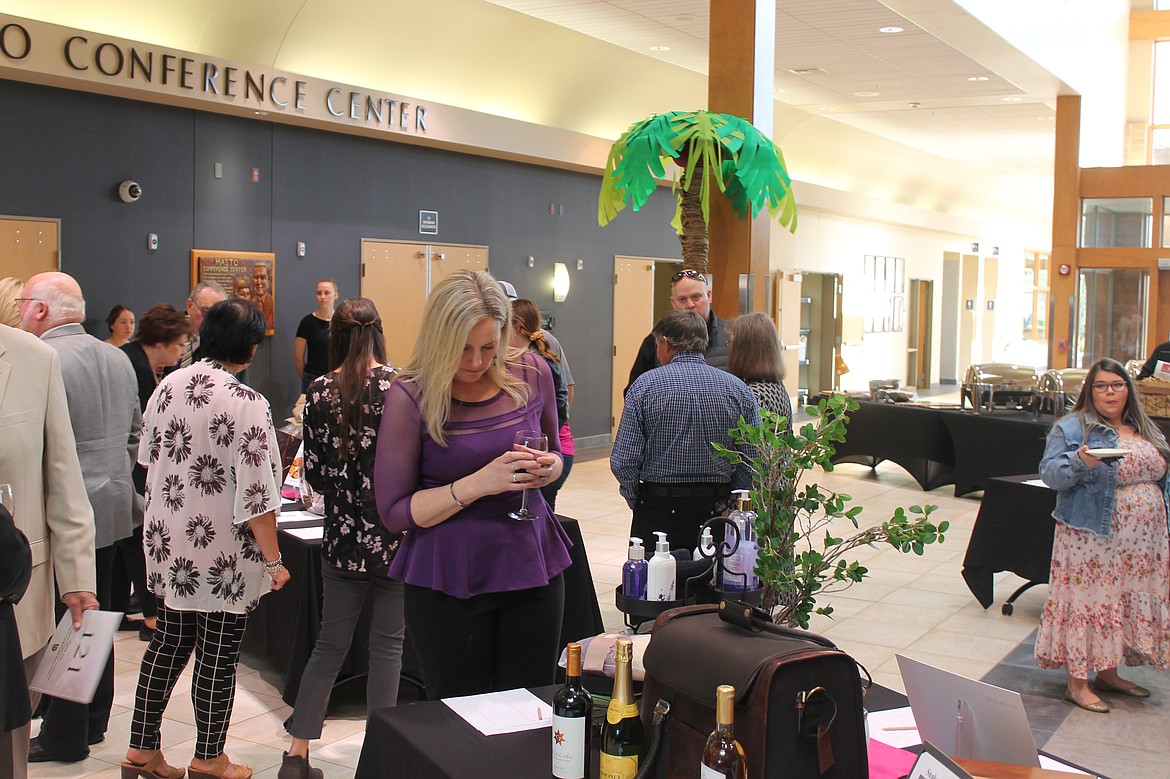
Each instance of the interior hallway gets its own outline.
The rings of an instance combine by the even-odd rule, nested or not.
[[[862,549],[855,555],[870,569],[870,578],[842,594],[830,596],[835,618],[816,617],[811,629],[830,638],[869,669],[877,683],[902,690],[894,653],[900,652],[969,677],[991,681],[1023,691],[1038,744],[1061,756],[1104,772],[1114,778],[1168,776],[1170,759],[1170,680],[1147,668],[1126,674],[1155,692],[1148,702],[1111,699],[1115,712],[1105,716],[1086,713],[1062,701],[1063,672],[1041,672],[1030,658],[1030,644],[1046,595],[1046,587],[1036,587],[1018,600],[1013,617],[1001,615],[998,606],[1022,581],[1007,572],[996,577],[997,606],[984,612],[967,588],[959,573],[969,534],[979,508],[979,495],[955,498],[949,485],[925,494],[902,468],[887,462],[874,469],[852,464],[814,476],[822,486],[848,493],[865,509],[859,517],[863,524],[881,522],[897,507],[930,502],[940,507],[934,516],[952,523],[944,544],[927,547],[924,556],[903,555],[891,549]],[[580,520],[606,628],[619,629],[624,620],[613,604],[613,592],[626,557],[629,511],[620,497],[604,451],[582,452],[558,500],[558,512]],[[279,673],[258,656],[244,656],[226,752],[235,760],[252,765],[259,779],[275,778],[287,740],[281,724],[291,711],[278,695]],[[87,776],[115,778],[127,742],[138,664],[145,645],[132,633],[122,633],[117,641],[116,701],[106,742],[91,748],[91,757],[79,764],[39,764],[30,767],[31,778]],[[360,682],[339,688],[321,741],[314,744],[311,759],[331,779],[352,777],[363,742],[364,708]],[[172,762],[184,764],[192,755],[195,731],[186,681],[180,681],[163,725],[163,746]]]

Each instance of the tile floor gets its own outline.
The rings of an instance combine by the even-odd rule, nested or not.
[[[860,520],[874,524],[888,517],[895,507],[929,502],[938,506],[936,517],[952,524],[944,544],[927,547],[924,556],[903,555],[891,549],[863,549],[855,556],[870,569],[869,579],[829,599],[835,609],[834,619],[816,617],[811,629],[826,635],[866,666],[879,684],[902,690],[894,654],[898,651],[977,680],[989,674],[1030,637],[1037,625],[1047,590],[1039,586],[1021,597],[1011,618],[1001,614],[997,606],[984,611],[969,592],[960,574],[962,557],[979,507],[979,495],[955,498],[949,485],[925,494],[903,469],[887,462],[876,469],[851,464],[815,476],[822,486],[850,494],[864,509]],[[620,568],[626,557],[629,511],[619,495],[604,452],[583,452],[558,500],[559,513],[579,518],[606,627],[617,630],[624,620],[613,604],[613,589],[620,581]],[[1073,760],[1077,743],[1092,739],[1094,728],[1108,724],[1114,734],[1108,743],[1096,745],[1081,763],[1113,776],[1170,776],[1166,727],[1154,742],[1136,735],[1127,742],[1120,718],[1088,714],[1059,702],[1059,671],[1057,681],[1039,684],[1041,694],[1056,704],[1041,732],[1055,734],[1050,747]],[[278,673],[260,657],[244,656],[226,752],[235,760],[251,764],[258,779],[275,777],[287,739],[281,724],[290,711],[277,694]],[[116,644],[116,701],[106,742],[93,748],[90,758],[76,765],[42,764],[30,767],[33,779],[90,776],[115,778],[126,745],[139,661],[144,647],[133,633],[123,633]],[[313,746],[312,759],[330,779],[352,777],[363,741],[363,710],[359,694],[333,707],[321,741]],[[167,711],[162,744],[172,762],[180,765],[191,757],[195,737],[190,701],[182,680]],[[1151,765],[1161,765],[1160,773],[1130,772],[1118,754],[1126,742],[1148,751]],[[1022,581],[1007,572],[997,577],[997,596],[1001,601]],[[1166,724],[1163,708],[1168,696],[1159,690],[1146,706]],[[1032,679],[1027,660],[1022,646],[1016,657],[1017,672]],[[1068,734],[1064,731],[1070,722],[1079,726]],[[1154,675],[1142,674],[1143,685]],[[1149,734],[1148,724],[1137,731]]]

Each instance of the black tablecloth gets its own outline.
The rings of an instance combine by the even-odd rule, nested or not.
[[[259,606],[251,613],[245,635],[245,648],[265,654],[287,670],[281,697],[290,705],[294,705],[302,674],[319,635],[322,594],[320,540],[305,540],[286,532],[287,524],[278,533],[279,547],[290,576],[288,585],[261,598]],[[569,552],[573,564],[564,572],[565,604],[560,645],[603,632],[604,628],[579,523],[573,518],[559,517],[573,545]],[[369,664],[368,635],[370,606],[367,602],[349,653],[338,677],[339,682],[366,672]],[[403,676],[413,681],[421,682],[421,673],[410,641],[408,628],[403,660]]]
[[[883,460],[891,460],[906,469],[924,489],[929,491],[948,483],[955,484],[954,495],[959,496],[985,488],[989,478],[1035,471],[1039,466],[1052,417],[1041,416],[1037,421],[1030,412],[1001,411],[980,414],[954,409],[863,401],[850,416],[845,442],[838,445],[833,463],[847,462],[875,466]]]
[[[429,702],[375,711],[370,717],[355,779],[527,779],[548,779],[551,765],[551,740],[549,730],[543,729],[485,737],[441,702]],[[907,699],[899,693],[874,685],[865,700],[866,707],[874,711],[907,705]],[[538,697],[549,703],[557,688],[550,686],[531,690]],[[595,778],[599,772],[598,741],[595,737],[591,773]]]
[[[845,441],[837,445],[833,463],[856,463],[874,467],[883,460],[895,462],[911,474],[924,490],[931,490],[954,481],[955,453],[949,432],[942,423],[937,409],[899,404],[861,401],[859,408],[850,414]]]
[[[1046,583],[1049,577],[1055,522],[1051,514],[1055,506],[1056,492],[1044,486],[1028,485],[1024,481],[1038,479],[1036,474],[991,478],[988,482],[970,539],[963,565],[962,574],[970,589],[984,608],[990,607],[994,601],[994,573],[1007,570],[1031,582]]]

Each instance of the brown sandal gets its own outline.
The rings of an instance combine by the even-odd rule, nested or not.
[[[146,763],[140,765],[127,759],[121,763],[121,779],[182,779],[186,771],[182,768],[171,766],[165,762],[161,751],[157,751]]]
[[[250,766],[232,763],[226,754],[221,754],[214,762],[212,769],[206,770],[198,769],[189,765],[187,771],[189,779],[226,779],[226,773],[231,767],[236,769],[236,779],[250,779],[253,772]]]

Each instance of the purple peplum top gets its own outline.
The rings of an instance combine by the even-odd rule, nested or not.
[[[528,509],[539,516],[535,521],[515,521],[507,515],[520,507],[522,492],[510,492],[484,497],[437,525],[425,529],[414,524],[410,504],[415,491],[446,485],[479,469],[511,448],[517,431],[539,429],[548,436],[551,451],[560,453],[554,384],[548,364],[536,354],[524,353],[508,370],[525,381],[529,398],[520,406],[502,389],[493,399],[477,402],[452,401],[451,415],[446,428],[447,446],[443,448],[431,438],[420,415],[412,379],[398,380],[387,393],[378,439],[374,473],[375,496],[381,520],[390,530],[407,531],[389,571],[392,577],[463,599],[486,593],[521,590],[543,586],[570,565],[569,539],[537,488],[528,491]]]

